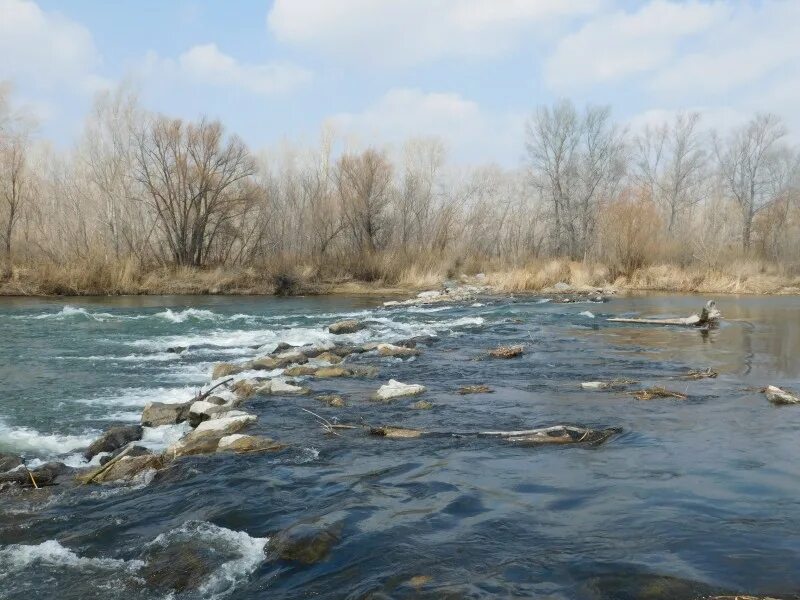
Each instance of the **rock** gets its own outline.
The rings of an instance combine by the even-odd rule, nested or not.
[[[163,468],[164,464],[164,456],[148,453],[140,456],[130,456],[129,454],[121,458],[102,473],[94,478],[93,481],[102,483],[107,482],[130,481],[138,475],[146,470],[153,469],[157,470]]]
[[[585,390],[600,390],[623,389],[629,385],[638,383],[637,381],[623,378],[619,378],[608,381],[599,381],[581,382],[581,388]]]
[[[409,348],[386,343],[382,343],[377,345],[377,350],[380,356],[387,357],[398,357],[405,358],[419,355],[420,351],[413,348]]]
[[[775,404],[796,404],[800,403],[800,398],[797,396],[787,391],[775,386],[771,385],[764,389],[765,396],[769,401]]]
[[[53,485],[58,477],[73,470],[62,463],[58,462],[49,462],[30,471],[30,476],[28,470],[22,468],[0,474],[0,485],[7,483],[11,483],[16,484],[22,487],[34,487],[31,479],[31,474],[39,487]]]
[[[335,395],[323,395],[316,398],[317,400],[326,404],[331,407],[337,408],[341,408],[346,406],[345,400],[341,396]]]
[[[417,298],[422,299],[428,300],[438,298],[442,295],[442,292],[437,290],[432,290],[428,291],[424,291],[417,294]]]
[[[194,431],[187,435],[185,439],[197,434],[197,437],[210,434],[217,435],[218,438],[238,432],[257,420],[257,416],[240,411],[228,411],[223,417],[207,420],[202,422],[196,427]]]
[[[285,394],[300,395],[308,393],[308,388],[286,382],[282,379],[273,379],[269,384],[269,393],[274,395],[279,394]],[[263,387],[258,389],[260,394]]]
[[[192,402],[189,411],[188,422],[191,427],[196,427],[202,422],[216,417],[222,413],[230,412],[231,408],[230,406],[213,403],[207,400]]]
[[[463,386],[458,389],[458,393],[462,395],[472,394],[487,393],[492,393],[495,391],[487,385],[471,385],[469,386]]]
[[[186,346],[173,346],[175,347],[171,347],[167,348],[166,352],[169,353],[173,353],[178,354],[182,353],[188,349],[188,347]]]
[[[220,396],[209,396],[205,398],[205,401],[219,406],[225,405],[228,403],[225,398],[224,398]]]
[[[231,375],[237,374],[245,370],[246,366],[229,363],[218,363],[214,365],[212,372],[212,379],[217,379]]]
[[[273,351],[273,353],[278,353],[283,352],[289,350],[291,350],[296,347],[286,342],[280,342]]]
[[[321,367],[315,370],[314,377],[319,378],[330,378],[350,376],[354,373],[347,369],[341,367],[335,366],[329,367]]]
[[[380,370],[376,367],[371,365],[366,366],[355,366],[350,369],[352,376],[357,377],[371,378],[377,376]]]
[[[257,383],[253,380],[240,380],[233,383],[231,389],[240,401],[251,397],[256,393]]]
[[[329,352],[343,358],[353,354],[364,353],[362,352],[368,351],[362,346],[340,345],[330,348]]]
[[[307,376],[314,375],[318,368],[306,365],[298,365],[288,368],[284,371],[284,375],[290,377],[294,377]]]
[[[173,458],[192,455],[205,454],[216,452],[220,437],[213,435],[204,435],[193,437],[189,435],[167,448],[166,455]]]
[[[143,456],[151,454],[151,451],[146,448],[142,446],[134,445],[127,451],[126,456]],[[100,465],[104,465],[121,453],[124,450],[121,448],[107,456],[102,457],[100,460]]]
[[[656,398],[672,398],[682,400],[686,399],[688,395],[678,392],[671,391],[663,387],[658,386],[640,390],[629,393],[638,400],[647,401]]]
[[[423,393],[426,389],[423,385],[415,384],[405,384],[390,378],[388,383],[380,387],[377,391],[375,395],[378,400],[387,401],[398,397],[411,396]]]
[[[143,433],[143,427],[140,425],[125,426],[113,427],[106,431],[101,437],[94,441],[84,453],[85,460],[90,460],[96,455],[102,452],[112,452],[124,446],[130,442],[141,440]]]
[[[149,588],[164,591],[171,590],[178,593],[199,588],[214,568],[214,564],[210,560],[208,554],[213,553],[213,549],[202,546],[200,542],[177,544],[163,548],[157,548],[150,552],[140,574]]]
[[[489,357],[495,358],[508,359],[518,357],[524,353],[524,345],[513,345],[511,346],[502,346],[489,351]]]
[[[411,439],[420,437],[424,432],[419,430],[390,426],[382,426],[371,428],[369,431],[370,435],[390,438],[395,439]]]
[[[566,283],[562,282],[558,282],[552,286],[552,289],[558,292],[563,292],[572,290],[572,286]]]
[[[217,448],[218,452],[225,451],[242,452],[276,451],[285,448],[285,445],[266,437],[241,434],[234,434],[220,438]]]
[[[192,401],[176,404],[157,402],[148,402],[145,406],[142,413],[141,422],[142,426],[154,427],[171,424],[181,423],[187,419],[191,402]]]
[[[277,559],[296,562],[303,564],[315,564],[326,560],[332,548],[339,540],[339,527],[331,527],[323,528],[310,524],[302,523],[291,527],[270,537],[265,549],[267,556],[273,560]]]
[[[4,453],[0,453],[0,473],[6,472],[16,468],[24,464],[20,456]]]
[[[434,405],[430,402],[425,400],[421,400],[411,405],[411,409],[422,410],[426,410],[431,409]]]
[[[333,334],[349,334],[354,333],[366,327],[365,324],[354,319],[349,319],[336,322],[328,327],[329,332]]]
[[[248,365],[250,369],[257,370],[273,370],[285,367],[284,361],[270,356],[262,356],[264,357],[259,357],[251,361]]]
[[[326,347],[318,346],[306,346],[299,349],[308,359],[320,357],[318,356],[327,351]]]
[[[334,353],[330,351],[325,351],[316,356],[316,359],[327,362],[331,364],[338,364],[342,362],[343,358]]]

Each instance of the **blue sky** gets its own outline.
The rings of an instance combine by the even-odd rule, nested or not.
[[[76,139],[95,91],[127,81],[138,88],[146,108],[191,119],[203,113],[220,118],[257,150],[287,141],[315,143],[324,125],[352,144],[400,145],[409,136],[435,135],[444,139],[453,160],[464,163],[491,162],[514,166],[522,156],[524,120],[536,106],[565,96],[582,103],[612,104],[616,117],[637,127],[684,110],[703,110],[705,125],[726,128],[740,123],[756,110],[769,110],[783,116],[797,135],[800,125],[800,0],[293,0],[220,2],[191,0],[122,2],[33,0],[0,0],[0,79],[13,81],[15,103],[28,105],[41,121],[40,133],[66,148]]]

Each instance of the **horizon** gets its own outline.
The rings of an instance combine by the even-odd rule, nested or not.
[[[316,144],[324,128],[348,145],[398,148],[410,137],[438,137],[444,142],[450,162],[460,165],[495,163],[508,168],[520,165],[524,154],[525,122],[536,108],[567,97],[577,105],[611,105],[614,119],[637,127],[671,118],[678,112],[697,111],[702,114],[701,128],[727,130],[748,120],[754,112],[770,112],[782,117],[795,137],[800,121],[794,107],[800,99],[800,42],[791,32],[800,15],[800,3],[744,0],[738,2],[585,0],[574,3],[466,0],[439,2],[373,3],[351,0],[331,4],[318,0],[237,3],[237,11],[210,2],[146,3],[133,7],[80,1],[64,5],[52,1],[0,0],[0,50],[11,59],[0,65],[0,81],[12,82],[14,107],[23,107],[38,120],[38,135],[62,149],[76,144],[97,92],[126,84],[138,89],[145,109],[190,120],[205,115],[219,120],[257,152],[280,146]]]

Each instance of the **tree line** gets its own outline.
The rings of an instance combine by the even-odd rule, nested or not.
[[[145,111],[133,90],[124,87],[99,94],[74,147],[59,152],[37,135],[35,125],[11,108],[9,86],[0,87],[0,242],[4,278],[12,277],[13,265],[46,261],[53,264],[90,260],[108,263],[135,261],[140,267],[302,266],[321,276],[347,276],[367,280],[392,278],[387,265],[445,266],[452,271],[493,265],[518,266],[545,256],[602,262],[621,275],[653,262],[715,265],[744,256],[796,267],[800,264],[800,155],[784,123],[773,114],[758,114],[730,131],[716,132],[704,127],[701,113],[683,112],[664,122],[634,130],[615,120],[609,106],[578,107],[566,100],[535,109],[527,123],[524,161],[516,167],[448,165],[443,142],[432,138],[413,139],[391,153],[379,146],[350,150],[324,131],[318,146],[255,152],[219,122],[203,118],[191,122]]]

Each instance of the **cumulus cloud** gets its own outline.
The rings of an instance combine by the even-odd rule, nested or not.
[[[708,3],[693,1],[683,3],[653,0],[634,12],[620,11],[598,17],[560,41],[545,65],[545,77],[550,87],[561,90],[620,80],[628,76],[650,72],[669,63],[675,56],[684,38],[705,32],[729,12],[729,8],[722,2]]]
[[[90,33],[84,26],[56,12],[42,10],[36,3],[28,0],[0,0],[0,54],[4,58],[0,62],[0,78],[11,79],[45,89],[63,86],[92,91],[105,84],[104,80],[94,73],[101,61]]]
[[[271,62],[260,64],[243,63],[224,53],[213,43],[194,46],[180,55],[177,59],[161,58],[153,51],[146,56],[144,72],[146,76],[157,78],[167,78],[174,82],[178,79],[188,83],[219,87],[241,89],[255,94],[268,95],[290,91],[309,82],[312,78],[312,73],[308,70],[290,63],[278,62]]]
[[[522,150],[525,116],[511,113],[501,115],[485,112],[478,104],[455,93],[424,92],[417,89],[397,88],[389,91],[373,104],[360,112],[339,114],[328,118],[326,125],[347,139],[351,145],[358,146],[392,144],[397,147],[410,138],[419,137],[436,137],[442,140],[453,158],[459,162],[499,161],[514,164]]]
[[[593,13],[605,4],[607,0],[438,0],[405,0],[401,2],[379,2],[370,0],[275,0],[267,19],[270,31],[280,40],[322,52],[327,56],[346,57],[356,61],[367,63],[410,65],[440,58],[497,56],[511,49],[527,34],[547,35],[557,23],[570,18]]]
[[[234,58],[221,52],[215,44],[206,44],[193,47],[179,57],[178,62],[182,70],[190,77],[199,82],[213,85],[234,86],[260,94],[270,94],[288,91],[311,80],[311,72],[294,64],[273,62],[262,64],[245,64],[237,62]]]

